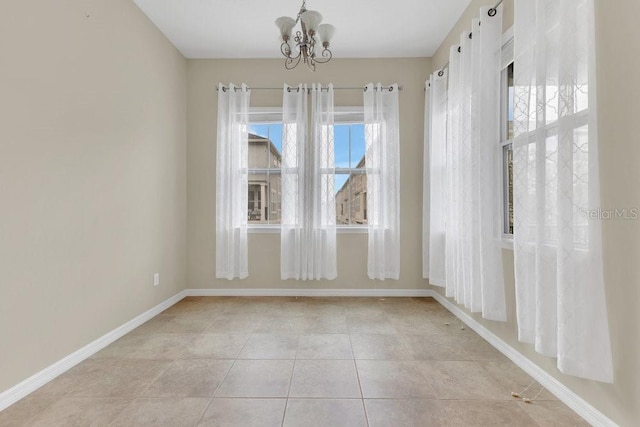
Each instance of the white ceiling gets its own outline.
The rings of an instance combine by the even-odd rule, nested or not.
[[[179,50],[188,58],[280,58],[279,41],[279,32],[274,23],[278,16],[296,16],[302,0],[133,0]],[[330,46],[335,58],[396,57],[427,57],[432,56],[471,0],[307,0],[307,9],[320,11],[326,23],[333,24],[337,30]]]

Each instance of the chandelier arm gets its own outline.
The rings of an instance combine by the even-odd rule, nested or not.
[[[300,53],[297,56],[293,58],[289,57],[285,59],[285,68],[288,70],[292,70],[299,64],[301,57]]]
[[[291,53],[291,48],[288,43],[286,41],[281,44],[281,52],[283,55],[283,56],[287,58],[290,57]]]
[[[314,72],[315,72],[316,68],[316,60],[315,62],[314,58],[310,58],[307,62],[308,67]]]
[[[321,56],[321,58],[315,57],[314,56],[314,61],[318,63],[323,64],[329,62],[332,58],[332,52],[327,48],[326,48],[322,51]]]

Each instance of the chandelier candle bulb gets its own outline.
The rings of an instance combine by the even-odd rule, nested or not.
[[[279,29],[280,29],[282,40],[286,42],[290,39],[292,31],[296,23],[295,19],[288,17],[285,16],[278,18],[275,22]]]
[[[301,19],[307,30],[307,33],[311,36],[317,32],[319,24],[322,20],[322,16],[319,12],[310,10],[305,10],[300,16]]]
[[[335,32],[335,28],[333,25],[327,24],[321,24],[318,28],[318,35],[324,47],[328,47],[331,39],[333,36]]]

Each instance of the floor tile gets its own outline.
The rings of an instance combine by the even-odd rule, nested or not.
[[[79,370],[77,371],[78,385],[69,392],[67,396],[82,397],[137,397],[163,372],[168,368],[171,362],[162,360],[110,359],[88,359],[78,366]]]
[[[238,355],[238,359],[295,359],[298,345],[298,335],[292,334],[252,334]]]
[[[234,314],[216,318],[204,332],[205,333],[211,333],[215,334],[224,333],[251,333],[255,331],[258,323],[252,315]]]
[[[486,401],[442,400],[441,403],[445,413],[447,422],[443,425],[458,426],[475,426],[498,427],[496,426],[540,427],[537,423],[522,410],[518,406],[517,402],[509,401],[498,402]]]
[[[425,377],[429,380],[439,399],[484,400],[512,400],[510,392],[501,388],[496,384],[496,380],[486,371],[482,367],[478,362],[472,361],[421,361],[418,366]]]
[[[359,315],[347,314],[347,322],[350,334],[393,334],[397,332],[389,320],[383,315]]]
[[[201,333],[207,329],[214,321],[212,313],[202,312],[197,313],[189,313],[176,317],[159,328],[155,333]]]
[[[274,314],[271,315],[259,316],[259,320],[256,324],[254,329],[256,333],[274,333],[293,334],[297,334],[301,332],[303,327],[304,317],[302,314],[298,315]]]
[[[209,399],[201,398],[140,398],[133,401],[115,420],[111,426],[116,427],[147,426],[151,427],[166,426],[195,426],[209,403]]]
[[[39,415],[59,400],[59,398],[37,398],[29,396],[17,402],[0,412],[0,426],[9,427],[16,427],[25,425],[26,422]]]
[[[91,357],[96,359],[101,358],[122,358],[129,357],[148,339],[148,335],[139,333],[140,334],[128,334],[117,340],[95,354]]]
[[[445,413],[440,401],[436,400],[412,399],[364,399],[365,407],[370,427],[382,427],[393,426],[412,427],[435,426],[445,425],[446,419]]]
[[[411,334],[409,335],[401,335],[401,339],[405,342],[413,359],[418,360],[470,360],[470,356],[464,349],[456,338],[457,337],[446,335],[417,335]]]
[[[33,427],[46,427],[59,426],[72,427],[76,426],[80,427],[89,426],[109,426],[114,419],[127,407],[130,401],[127,399],[118,398],[114,399],[104,398],[62,398],[54,404],[46,408],[37,416],[31,419],[26,425]]]
[[[315,311],[307,314],[302,318],[299,333],[347,333],[349,332],[347,324],[346,315],[342,314],[335,315],[331,314],[317,314]]]
[[[295,364],[289,397],[338,398],[361,398],[361,395],[355,365],[353,360],[297,360]]]
[[[353,359],[353,351],[352,353],[350,338],[348,334],[304,334],[299,337],[298,349],[296,359]]]
[[[351,342],[355,359],[372,360],[409,360],[413,358],[408,347],[398,335],[394,334],[351,334]]]
[[[130,335],[145,334],[153,333],[176,317],[175,315],[165,314],[160,314],[156,316],[130,332]]]
[[[520,392],[527,388],[522,397],[527,397],[531,398],[535,396],[538,401],[546,400],[557,401],[557,397],[544,388],[537,382],[532,383],[533,379],[529,375],[516,365],[510,361],[493,360],[487,361],[479,361],[480,366],[495,379],[496,385],[503,389],[505,393],[509,394],[512,392]]]
[[[286,399],[260,399],[238,398],[216,398],[212,400],[198,425],[200,427],[208,426],[215,427],[281,427],[286,404]]]
[[[518,406],[525,412],[535,421],[541,426],[550,427],[587,427],[590,425],[576,413],[563,403],[559,401],[546,401],[536,400],[531,403],[518,402]]]
[[[178,360],[172,363],[142,394],[146,397],[212,397],[215,391],[224,379],[229,370],[233,364],[233,360],[197,359],[189,359],[185,360]]]
[[[135,350],[127,357],[141,359],[176,359],[180,358],[191,344],[195,338],[196,334],[157,333],[148,335],[146,340]]]
[[[283,427],[366,427],[367,425],[364,412],[362,400],[358,399],[336,400],[338,399],[288,399]]]
[[[287,397],[294,364],[294,360],[237,360],[216,392],[215,397]]]
[[[357,360],[356,362],[360,382],[364,398],[412,398],[433,399],[437,397],[426,379],[421,373],[416,362],[406,361],[373,361]]]
[[[181,357],[186,358],[229,359],[233,359],[237,358],[240,352],[250,337],[250,334],[212,334],[206,333],[197,335],[193,340],[190,346],[187,347]]]

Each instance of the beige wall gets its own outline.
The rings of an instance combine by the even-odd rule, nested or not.
[[[605,278],[616,382],[612,385],[583,380],[560,373],[555,366],[555,360],[538,355],[531,346],[518,343],[515,319],[515,293],[513,267],[513,251],[503,251],[509,317],[506,323],[485,321],[477,315],[471,316],[556,378],[614,421],[623,426],[637,426],[640,419],[640,334],[639,293],[640,267],[640,221],[611,220],[603,223]],[[640,49],[636,32],[636,17],[640,15],[640,4],[633,0],[612,3],[596,0],[596,33],[600,153],[602,209],[640,208],[640,168],[640,145],[637,132],[632,125],[640,114],[640,102],[635,94],[640,93],[640,84],[634,77],[640,67]],[[459,22],[439,50],[433,62],[435,71],[447,62],[444,53],[464,29],[469,30],[471,17],[476,15],[481,4],[492,4],[486,1],[473,1],[463,17],[466,22]],[[505,16],[506,28],[511,26],[513,0],[504,2],[510,16]],[[440,292],[441,288],[432,288]]]
[[[424,83],[431,67],[429,58],[415,59],[335,59],[329,64],[322,66],[314,73],[302,66],[292,71],[286,71],[282,60],[188,60],[188,287],[193,288],[402,288],[411,289],[425,287],[421,274],[421,237]],[[362,87],[367,83],[379,81],[386,84],[397,82],[405,87],[400,94],[401,186],[404,190],[401,197],[401,272],[399,281],[372,281],[367,278],[367,234],[338,234],[338,279],[331,281],[280,281],[280,234],[249,234],[249,278],[235,281],[215,280],[215,174],[217,102],[216,87],[219,82],[245,83],[253,87],[281,87],[284,82],[291,84],[319,82],[332,83],[336,86]],[[282,102],[282,91],[254,90],[251,95],[251,106],[280,106]],[[335,105],[362,105],[362,90],[336,91]]]
[[[186,221],[186,61],[130,0],[48,0],[1,1],[0,35],[0,393],[179,292],[185,287]],[[162,281],[156,289],[152,286],[152,273],[160,272]]]

